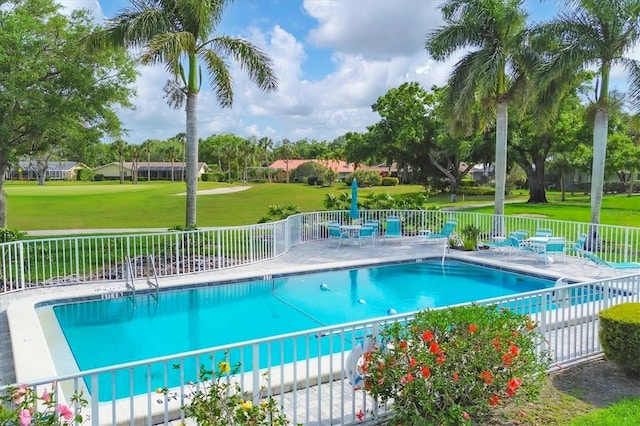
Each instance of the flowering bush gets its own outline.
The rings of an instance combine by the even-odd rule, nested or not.
[[[192,393],[191,403],[184,407],[186,414],[195,418],[201,425],[257,425],[287,425],[288,421],[282,412],[282,407],[278,405],[273,397],[260,398],[260,402],[254,405],[252,394],[243,393],[239,383],[231,378],[238,373],[240,364],[236,365],[232,370],[228,362],[223,361],[218,363],[216,371],[208,370],[203,366],[200,367],[199,378],[200,383],[198,385],[191,383]],[[261,392],[265,389],[264,385]]]
[[[393,424],[470,424],[472,419],[482,419],[493,408],[515,398],[528,400],[537,394],[542,386],[549,363],[546,352],[540,360],[536,355],[536,348],[541,340],[529,318],[506,310],[474,305],[443,310],[423,311],[406,324],[394,323],[380,331],[381,342],[363,356],[362,370],[366,389],[381,403],[392,402]]]
[[[34,389],[25,385],[17,386],[11,386],[5,389],[5,393],[0,394],[0,425],[15,425],[26,426],[30,425],[45,426],[69,426],[83,423],[82,408],[87,406],[87,402],[83,397],[82,392],[73,395],[70,399],[70,406],[56,402],[54,391],[43,389],[42,394],[37,395]]]

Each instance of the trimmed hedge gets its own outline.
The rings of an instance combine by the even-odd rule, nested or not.
[[[399,183],[399,179],[396,177],[383,177],[381,181],[381,186],[397,186]]]
[[[460,186],[457,190],[457,195],[495,195],[495,188],[485,187],[476,187]]]
[[[638,355],[640,352],[640,303],[623,303],[603,310],[599,312],[600,326],[599,338],[606,358],[612,361],[628,372],[636,374],[640,373],[640,358]]]

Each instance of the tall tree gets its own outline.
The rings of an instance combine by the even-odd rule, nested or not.
[[[142,152],[146,154],[147,162],[147,182],[151,182],[151,169],[150,167],[151,153],[154,147],[155,143],[155,141],[151,139],[148,139],[143,142],[141,146]]]
[[[121,139],[118,139],[111,144],[111,149],[113,153],[116,157],[118,161],[119,165],[119,176],[120,184],[124,184],[124,159],[129,150],[129,146],[128,146],[127,142]]]
[[[272,91],[277,89],[277,80],[272,68],[271,59],[257,46],[246,40],[216,34],[221,21],[224,9],[230,0],[140,0],[132,3],[131,7],[123,10],[107,23],[106,27],[89,40],[92,46],[117,45],[141,50],[141,63],[146,64],[163,64],[173,77],[165,87],[171,106],[178,108],[186,103],[186,141],[187,146],[186,165],[186,227],[196,227],[197,166],[198,162],[197,101],[202,82],[202,71],[199,61],[204,64],[219,104],[223,107],[231,107],[233,102],[233,83],[228,64],[229,59],[236,61],[261,90]]]
[[[468,123],[473,109],[473,104],[478,97],[486,102],[488,107],[496,110],[495,215],[504,215],[507,157],[507,111],[509,102],[524,86],[526,78],[522,65],[523,47],[526,36],[526,14],[522,6],[523,0],[446,0],[441,7],[445,24],[429,35],[426,45],[428,52],[437,60],[445,60],[455,52],[462,49],[469,51],[457,63],[448,81],[448,101],[451,105],[450,109],[455,115]],[[494,232],[501,234],[505,231],[498,225]]]
[[[121,124],[114,110],[117,107],[130,107],[128,99],[135,76],[133,65],[126,52],[109,50],[91,53],[77,48],[81,40],[91,32],[91,21],[82,11],[68,16],[61,15],[52,0],[4,0],[0,9],[0,73],[2,77],[0,92],[0,226],[6,226],[6,202],[2,188],[6,171],[12,161],[20,156],[49,151],[59,145],[71,133],[76,141],[94,144],[105,134],[116,136],[121,132]]]
[[[263,137],[258,140],[258,144],[264,155],[264,166],[267,167],[268,179],[270,183],[272,179],[271,176],[271,172],[269,160],[269,153],[274,145],[273,140],[267,137]]]
[[[612,67],[621,66],[627,71],[631,104],[635,108],[640,107],[640,62],[628,56],[632,49],[636,47],[640,36],[640,0],[566,0],[566,7],[556,19],[540,26],[539,31],[546,38],[557,38],[559,42],[552,54],[548,63],[539,74],[539,80],[545,84],[570,78],[578,70],[597,67],[598,86],[594,105],[595,109],[595,117],[593,131],[593,159],[591,185],[591,223],[599,224],[603,193],[610,99],[609,84]],[[549,91],[548,96],[554,96]]]

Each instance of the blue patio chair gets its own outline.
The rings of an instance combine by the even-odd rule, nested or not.
[[[385,240],[388,238],[398,238],[402,237],[401,228],[401,221],[399,216],[388,216],[386,219],[386,227],[383,239]]]
[[[340,247],[342,239],[345,238],[349,239],[351,237],[350,236],[349,232],[343,231],[341,230],[339,225],[331,223],[328,227],[329,234],[329,238],[331,239],[336,238],[338,239],[338,246],[336,247]]]
[[[588,237],[586,233],[581,233],[578,237],[575,242],[567,244],[566,253],[569,254],[574,254],[580,256],[582,251],[585,249],[586,241]]]
[[[553,235],[553,230],[546,228],[540,228],[536,230],[534,236],[537,237],[552,237]]]
[[[435,241],[449,238],[457,225],[457,220],[453,219],[448,219],[445,223],[439,233],[429,233],[424,235],[424,238],[428,241]]]
[[[380,231],[380,227],[379,222],[378,220],[366,220],[364,224],[364,226],[366,226],[374,228],[375,234],[375,236],[379,235]]]
[[[615,271],[627,271],[636,270],[640,271],[640,262],[617,262],[607,261],[603,259],[597,255],[591,252],[585,250],[581,250],[580,255],[588,261],[585,265],[595,267],[599,271],[597,275],[601,275],[602,271],[607,269]]]
[[[563,238],[554,237],[550,237],[546,243],[541,245],[534,246],[534,249],[539,258],[544,259],[545,265],[556,261],[556,256],[562,256],[566,264],[566,258],[564,257],[566,254],[566,240]]]
[[[362,240],[368,238],[372,239],[371,240],[371,245],[374,246],[375,244],[376,227],[370,226],[365,225],[359,230],[358,237],[359,245],[362,246]]]

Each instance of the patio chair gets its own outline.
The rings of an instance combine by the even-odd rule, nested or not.
[[[383,239],[385,240],[388,238],[398,238],[402,237],[401,228],[401,221],[399,216],[388,216],[386,219],[386,227]]]
[[[536,230],[534,236],[537,237],[552,237],[553,235],[553,230],[546,228],[540,228]]]
[[[603,259],[597,255],[591,252],[585,250],[581,250],[580,255],[585,258],[587,262],[584,264],[587,266],[591,266],[595,267],[598,271],[599,276],[602,272],[602,271],[606,269],[616,271],[629,271],[636,270],[640,271],[640,262],[617,262],[607,261]]]
[[[370,226],[365,225],[360,228],[358,235],[358,241],[360,246],[362,246],[362,240],[368,238],[372,239],[371,240],[371,245],[374,246],[375,244],[376,227]]]
[[[380,232],[380,228],[379,221],[377,220],[366,220],[363,226],[373,227],[375,232],[375,236],[378,236]]]
[[[574,254],[580,256],[582,251],[585,249],[586,241],[588,237],[586,233],[581,233],[578,237],[575,242],[569,243],[567,244],[566,251],[567,254]]]
[[[566,263],[566,258],[564,257],[566,254],[566,241],[564,238],[554,237],[550,237],[545,244],[533,246],[533,248],[540,259],[544,259],[546,265],[556,261],[556,256],[563,256],[564,263]]]
[[[338,239],[338,246],[336,247],[340,247],[342,239],[345,238],[349,239],[351,237],[350,236],[349,232],[348,232],[341,230],[339,225],[331,223],[328,227],[329,235],[329,239],[336,238]]]
[[[428,241],[435,241],[449,238],[457,225],[457,219],[448,219],[445,223],[439,233],[427,233],[422,236]]]

